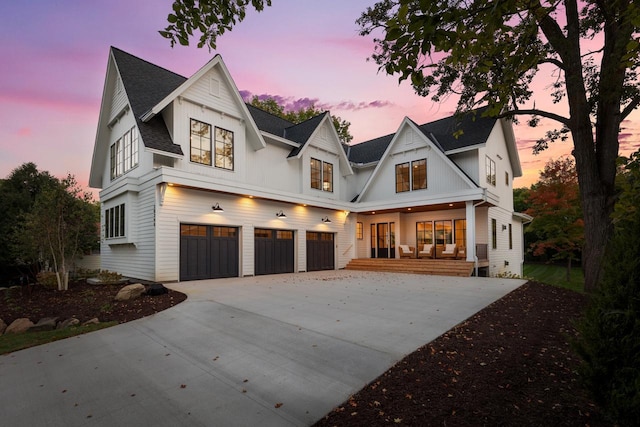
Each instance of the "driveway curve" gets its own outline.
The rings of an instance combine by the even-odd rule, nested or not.
[[[0,357],[0,397],[3,426],[212,426],[302,426],[312,424],[405,356],[524,283],[521,279],[459,278],[340,270],[319,272],[173,283],[168,287],[188,294],[188,299],[177,306],[149,317],[88,334],[9,354]]]

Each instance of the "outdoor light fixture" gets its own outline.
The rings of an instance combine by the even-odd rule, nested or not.
[[[217,203],[211,207],[214,212],[224,212],[224,209],[219,206],[219,203]]]
[[[327,217],[329,216],[325,216],[321,221],[324,223],[331,223],[331,220]]]
[[[286,218],[286,216],[282,210],[280,210],[280,211],[276,213],[276,217],[281,218]]]
[[[502,224],[502,231],[505,231],[507,228],[508,227],[504,224]]]

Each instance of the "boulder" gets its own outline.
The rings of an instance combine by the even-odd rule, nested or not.
[[[93,318],[91,319],[86,321],[81,325],[84,326],[93,324],[97,324],[99,323],[99,319],[97,318]]]
[[[23,333],[27,331],[30,327],[34,325],[30,319],[26,318],[20,318],[13,321],[5,330],[5,334],[14,333]]]
[[[7,327],[6,323],[1,319],[0,320],[0,335],[2,335],[5,331]]]
[[[118,293],[115,298],[116,301],[125,301],[137,298],[141,296],[145,291],[145,286],[139,283],[128,285],[122,288]]]
[[[149,286],[146,291],[146,294],[150,296],[155,296],[162,295],[168,293],[168,289],[162,284],[158,283],[154,283],[150,285]]]
[[[47,331],[52,330],[56,328],[58,317],[47,317],[41,319],[34,325],[29,328],[29,332]]]
[[[71,326],[75,326],[79,324],[81,322],[76,318],[70,318],[65,320],[58,323],[56,327],[56,329],[64,329]]]

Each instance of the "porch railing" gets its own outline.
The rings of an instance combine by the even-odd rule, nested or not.
[[[480,260],[488,260],[488,244],[476,244],[476,255],[479,261]]]

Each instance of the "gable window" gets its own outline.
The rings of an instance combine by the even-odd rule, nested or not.
[[[396,166],[396,193],[419,190],[427,188],[427,176],[426,159],[415,160],[415,161],[398,164]]]
[[[409,163],[396,164],[396,193],[409,191],[410,187],[410,174]]]
[[[333,192],[333,166],[331,163],[323,162],[323,191]]]
[[[226,130],[221,128],[215,127],[215,167],[231,170],[234,170],[234,135],[232,131]]]
[[[496,219],[491,219],[491,223],[492,231],[491,229],[492,235],[492,249],[497,249],[497,223]]]
[[[207,165],[211,165],[211,125],[191,118],[190,135],[190,158],[191,162],[203,164]]]
[[[329,192],[333,192],[333,164],[316,159],[311,158],[310,168],[311,180],[311,188]]]
[[[422,159],[420,160],[414,161],[411,163],[412,177],[412,190],[426,189],[427,187],[426,163],[426,159]]]
[[[110,238],[125,237],[125,204],[121,204],[114,207],[105,210],[105,221],[104,226],[105,234],[105,238],[109,239]]]
[[[138,141],[139,141],[137,129],[135,126],[129,130],[110,147],[110,176],[112,180],[124,174],[138,165]]]
[[[485,164],[486,168],[486,177],[487,183],[488,183],[494,186],[496,185],[496,166],[495,161],[490,158],[487,156],[485,160],[486,160]]]
[[[357,222],[356,225],[356,237],[358,240],[362,240],[364,236],[363,223],[361,222]]]

